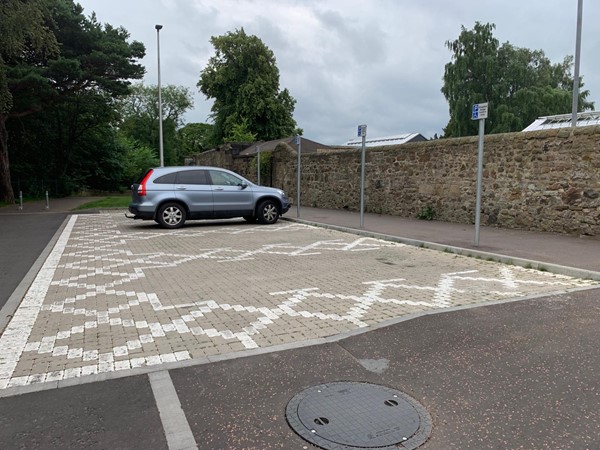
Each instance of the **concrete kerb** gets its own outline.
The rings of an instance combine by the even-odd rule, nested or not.
[[[469,257],[510,265],[514,265],[529,269],[533,269],[576,278],[600,281],[600,272],[532,260],[465,248],[395,236],[371,231],[305,220],[297,218],[282,217],[281,219],[313,226],[340,231],[367,237],[401,243],[408,245]]]

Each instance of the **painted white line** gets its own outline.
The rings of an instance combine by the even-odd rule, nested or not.
[[[168,371],[161,371],[148,374],[153,392],[165,433],[169,450],[187,450],[198,449],[198,447],[181,406],[180,402]]]
[[[67,243],[74,225],[78,217],[73,214],[45,263],[39,272],[14,316],[0,338],[0,389],[6,388],[12,376],[36,321],[47,292]]]

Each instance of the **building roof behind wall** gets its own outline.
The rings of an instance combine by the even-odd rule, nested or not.
[[[562,115],[558,115],[541,117],[537,119],[531,124],[523,130],[524,132],[529,131],[535,131],[547,129],[564,128],[571,127],[572,123],[572,114],[564,114]],[[593,112],[582,112],[577,114],[577,120],[576,125],[577,127],[594,125],[600,125],[600,111],[595,111]]]
[[[256,153],[256,147],[260,147],[260,152],[269,152],[274,150],[280,143],[285,143],[294,149],[298,148],[294,142],[295,137],[289,137],[276,140],[255,143],[247,147],[238,154],[241,155],[252,155]],[[329,146],[301,137],[301,153],[313,153],[323,149],[329,149]]]
[[[365,141],[365,146],[370,147],[392,145],[397,145],[404,144],[410,142],[416,142],[428,140],[424,136],[419,133],[406,133],[404,134],[394,135],[394,136],[366,138]],[[350,146],[362,146],[362,138],[358,137],[348,141],[345,145]]]

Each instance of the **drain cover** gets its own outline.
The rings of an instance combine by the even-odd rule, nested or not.
[[[402,392],[378,385],[355,382],[335,382],[311,387],[294,396],[287,405],[286,414],[288,422],[295,432],[310,443],[329,450],[358,449],[415,449],[426,441],[431,431],[431,420],[427,412],[418,402]]]

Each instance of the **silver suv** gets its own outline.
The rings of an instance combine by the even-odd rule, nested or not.
[[[217,219],[241,217],[248,221],[269,224],[275,223],[281,215],[289,210],[291,204],[283,190],[256,185],[233,172],[222,168],[199,166],[186,166],[184,167],[165,167],[150,169],[132,186],[132,201],[129,206],[129,218],[155,221],[163,227],[172,229],[181,227],[187,219]]]

